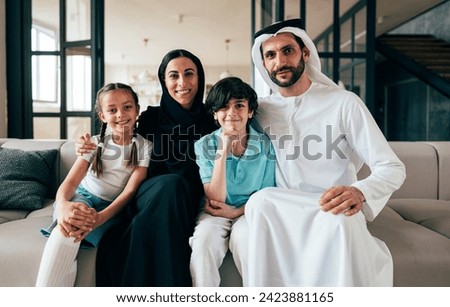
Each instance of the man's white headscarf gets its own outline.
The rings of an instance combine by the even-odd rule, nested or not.
[[[263,61],[260,50],[261,44],[270,38],[277,35],[279,33],[284,33],[288,32],[293,34],[301,39],[309,50],[310,54],[308,61],[305,64],[305,72],[312,81],[339,88],[334,82],[321,72],[321,65],[317,50],[313,42],[303,29],[293,25],[301,23],[300,19],[294,19],[276,23],[261,30],[255,34],[255,40],[252,49],[252,58],[254,63],[260,74],[266,83],[274,93],[279,93],[279,87],[271,80],[269,75],[263,64]]]

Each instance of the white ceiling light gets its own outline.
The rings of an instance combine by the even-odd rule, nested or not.
[[[223,79],[229,77],[233,76],[232,75],[229,70],[229,47],[230,39],[225,39],[225,43],[226,57],[226,70],[222,72],[219,76],[219,79]]]

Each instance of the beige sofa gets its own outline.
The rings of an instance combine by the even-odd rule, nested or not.
[[[393,256],[394,262],[394,286],[450,286],[450,142],[392,142],[391,146],[406,166],[407,178],[401,189],[394,194],[387,206],[373,222],[369,223],[369,229],[373,235],[386,242]],[[59,184],[76,158],[73,141],[57,140],[34,140],[0,139],[1,148],[15,148],[30,151],[49,149],[57,149],[57,155],[52,169],[44,208],[32,211],[0,209],[0,286],[33,286],[37,275],[40,259],[46,240],[39,232],[40,227],[48,225],[51,220],[52,210],[52,199]],[[78,258],[79,262],[76,286],[95,286],[95,264],[96,250],[81,250]],[[222,286],[242,286],[241,279],[233,263],[231,255],[228,255],[221,268]],[[367,176],[368,170],[364,167],[360,172],[360,177]]]

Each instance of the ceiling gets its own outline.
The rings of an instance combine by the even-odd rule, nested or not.
[[[170,49],[183,48],[191,51],[199,57],[205,66],[250,65],[251,61],[250,53],[251,45],[251,0],[172,0],[168,1],[148,0],[105,0],[105,59],[106,65],[123,65],[158,66],[162,58]],[[399,24],[445,0],[377,0],[377,36],[392,29]],[[308,0],[307,4],[306,19],[306,30],[312,38],[316,36],[331,24],[333,0]],[[285,13],[286,19],[299,17],[299,0],[285,0]],[[359,0],[340,0],[340,11],[344,12]],[[226,38],[230,40],[227,53],[225,42]],[[255,14],[259,16],[259,11]]]
[[[112,66],[144,66],[157,67],[165,54],[171,49],[180,48],[189,50],[198,56],[205,66],[215,67],[236,66],[251,66],[250,52],[252,39],[251,26],[251,0],[126,0],[105,0],[105,64]],[[414,16],[446,0],[377,0],[377,36],[390,30]],[[332,23],[332,10],[334,0],[306,0],[306,30],[313,39]],[[59,19],[54,16],[58,14],[58,0],[33,0],[33,21],[58,30]],[[299,17],[299,0],[285,0],[285,19]],[[71,3],[71,15],[82,15],[81,7],[89,0],[80,0]],[[345,12],[360,0],[340,0],[340,12]],[[256,13],[258,25],[261,12],[257,9]],[[227,53],[225,40],[230,40]],[[255,0],[258,9],[262,0]]]

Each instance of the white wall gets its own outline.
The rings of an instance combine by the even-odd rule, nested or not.
[[[0,0],[0,138],[4,138],[7,137],[7,126],[6,103],[7,96],[6,93],[6,50],[5,46],[6,44],[6,35],[5,4],[5,0]]]
[[[158,67],[127,66],[125,65],[105,65],[105,83],[116,82],[122,82],[131,85],[136,92],[141,95],[151,91],[157,91],[157,87],[160,93],[160,84],[157,75]],[[220,75],[226,70],[226,67],[218,66],[205,66],[205,77],[206,85],[209,86],[213,85],[220,79]],[[247,66],[230,66],[228,70],[232,76],[239,77],[245,82],[251,85],[252,83],[251,68]],[[139,82],[139,74],[146,71],[153,76],[153,80],[145,83]],[[151,104],[159,104],[159,97],[157,101],[153,101]]]
[[[145,110],[148,105],[158,105],[160,101],[160,97],[161,93],[159,81],[157,77],[157,73],[158,67],[124,66],[126,65],[105,65],[105,83],[116,82],[126,83],[132,86],[134,90],[138,93],[141,107],[141,111]],[[226,67],[208,66],[204,66],[206,86],[211,86],[219,80],[221,73],[225,71]],[[241,78],[245,82],[251,85],[251,68],[246,66],[230,66],[228,69],[231,75]],[[144,83],[140,82],[138,77],[140,73],[146,71],[153,76],[153,80],[148,81]],[[134,79],[137,82],[133,82]]]
[[[120,82],[130,84],[131,80],[141,72],[147,69],[149,73],[156,76],[158,67],[151,67],[129,66],[109,65],[105,65],[105,83],[114,82]],[[244,82],[252,84],[251,67],[245,66],[230,66],[228,69],[232,75],[241,78]],[[225,67],[211,66],[205,66],[205,78],[206,84],[213,84],[218,81],[221,73],[227,69]]]

